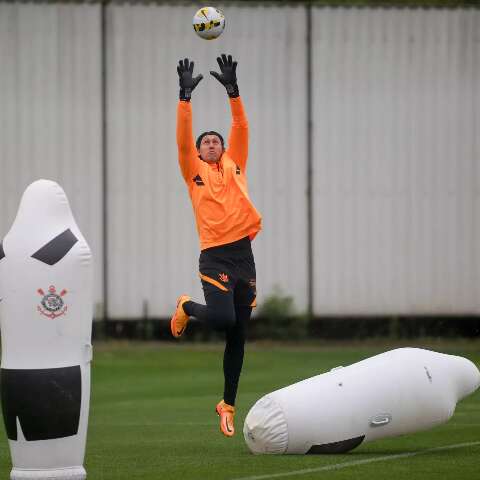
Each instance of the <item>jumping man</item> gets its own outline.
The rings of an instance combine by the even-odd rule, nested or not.
[[[223,54],[217,60],[221,72],[209,72],[225,87],[230,100],[232,123],[227,149],[222,135],[212,130],[201,134],[195,142],[192,131],[192,120],[191,93],[202,79],[202,75],[193,78],[194,63],[188,59],[180,60],[177,70],[179,76],[180,96],[177,112],[177,140],[180,169],[187,185],[195,216],[200,242],[199,274],[201,279],[206,305],[194,302],[186,294],[178,297],[176,310],[171,320],[171,334],[177,338],[184,334],[190,315],[206,322],[215,329],[227,332],[223,363],[225,383],[223,399],[216,406],[216,412],[220,418],[220,428],[224,435],[231,437],[234,433],[235,402],[239,379],[243,363],[246,325],[250,318],[256,299],[256,273],[251,241],[261,229],[261,217],[250,200],[247,187],[246,170],[248,151],[248,123],[238,89],[236,74],[237,62]]]

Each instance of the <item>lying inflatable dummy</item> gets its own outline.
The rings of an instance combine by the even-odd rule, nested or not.
[[[0,323],[2,342],[0,381],[2,408],[13,464],[11,480],[36,479],[85,479],[86,475],[83,465],[86,441],[90,391],[90,380],[92,305],[92,259],[90,250],[73,217],[66,195],[59,185],[52,181],[40,180],[30,185],[24,193],[15,221],[0,245]]]
[[[464,358],[415,348],[401,348],[378,355],[346,367],[338,367],[327,373],[313,377],[266,395],[253,406],[245,419],[244,430],[245,440],[252,453],[295,454],[320,453],[344,453],[363,443],[383,438],[397,436],[431,428],[447,421],[453,414],[457,402],[476,390],[480,384],[480,372],[472,362]]]

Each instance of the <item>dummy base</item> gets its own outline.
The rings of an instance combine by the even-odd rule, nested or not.
[[[43,470],[23,469],[13,468],[10,475],[10,480],[29,480],[33,479],[38,480],[86,480],[86,470],[82,467],[71,467],[69,468]]]

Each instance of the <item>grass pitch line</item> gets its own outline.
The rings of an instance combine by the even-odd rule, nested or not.
[[[372,463],[376,462],[396,460],[441,451],[476,446],[480,445],[480,441],[466,443],[456,444],[433,448],[420,451],[376,457],[363,460],[353,461],[325,466],[316,468],[311,468],[287,472],[268,474],[238,478],[233,480],[262,480],[302,475],[326,471],[337,470],[349,467]]]

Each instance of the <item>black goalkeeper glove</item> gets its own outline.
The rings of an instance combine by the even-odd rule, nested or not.
[[[221,57],[217,57],[217,61],[219,65],[221,73],[210,71],[210,74],[213,76],[225,87],[230,98],[235,98],[239,96],[239,89],[238,89],[236,73],[237,61],[233,61],[231,55],[222,54]]]
[[[180,60],[177,67],[177,71],[179,76],[180,95],[180,100],[190,101],[191,97],[191,93],[202,79],[203,75],[199,74],[197,77],[193,78],[193,74],[194,62],[192,61],[190,62],[188,58],[183,59],[185,60]]]

